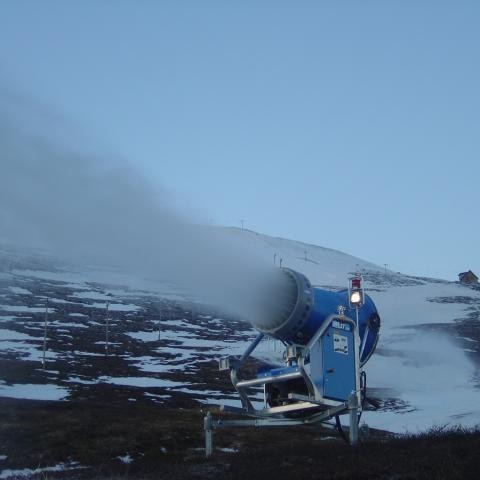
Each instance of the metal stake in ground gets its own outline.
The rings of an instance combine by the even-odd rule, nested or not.
[[[107,301],[106,306],[106,321],[105,340],[105,356],[108,357],[109,336],[109,301]]]
[[[46,353],[47,333],[48,313],[48,298],[47,296],[45,303],[45,307],[44,328],[44,333],[43,350],[42,365],[43,369],[45,369],[46,361]]]
[[[205,444],[205,454],[206,458],[210,458],[213,454],[213,421],[211,413],[207,412],[206,416],[204,418],[204,422]]]
[[[354,446],[358,443],[358,415],[359,405],[358,398],[356,392],[352,392],[348,399],[349,421],[350,425],[349,434],[349,440],[351,445]]]
[[[161,329],[162,313],[161,306],[160,309],[159,313],[158,330],[158,341],[162,340],[161,339]]]

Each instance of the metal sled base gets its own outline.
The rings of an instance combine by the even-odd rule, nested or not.
[[[335,424],[328,422],[331,418],[348,413],[349,417],[348,440],[351,445],[355,445],[358,441],[358,417],[359,409],[358,398],[356,394],[352,393],[347,402],[335,407],[332,407],[322,412],[295,418],[289,418],[272,414],[258,415],[247,412],[244,409],[231,407],[223,407],[223,411],[229,412],[251,417],[252,418],[230,419],[214,418],[210,411],[204,416],[205,448],[205,454],[207,458],[212,457],[214,450],[213,434],[216,429],[224,428],[247,427],[253,427],[260,428],[308,425],[316,425],[325,429],[332,430],[336,430],[337,426]],[[306,401],[304,404],[295,404],[297,411],[301,406],[302,410],[309,406]],[[319,405],[313,404],[314,408]]]
[[[315,425],[329,429],[337,429],[345,438],[338,416],[349,414],[349,427],[348,442],[353,445],[358,442],[358,422],[362,407],[362,390],[359,357],[360,344],[356,322],[342,314],[329,316],[307,345],[287,345],[285,354],[286,366],[282,368],[274,368],[260,374],[255,378],[240,380],[239,373],[246,360],[265,336],[260,333],[241,357],[228,357],[220,359],[219,365],[220,371],[229,371],[232,383],[240,397],[242,408],[223,406],[222,411],[236,414],[246,418],[232,419],[214,418],[210,412],[204,417],[205,445],[206,457],[213,455],[213,431],[220,428],[247,427],[279,427],[305,425]],[[288,393],[275,404],[267,409],[267,390],[269,385],[285,385]],[[265,409],[255,409],[249,396],[250,389],[263,387]],[[300,394],[293,388],[288,392],[289,386],[298,381],[304,382],[304,393]],[[337,372],[341,372],[341,381],[335,383]],[[331,386],[338,388],[332,396]],[[330,423],[332,419],[336,419],[336,424]],[[331,398],[337,395],[337,399]]]

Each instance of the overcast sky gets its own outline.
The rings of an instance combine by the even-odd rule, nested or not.
[[[128,159],[147,179],[169,190],[183,209],[201,213],[201,218],[216,224],[244,226],[262,232],[338,249],[399,271],[454,279],[458,272],[471,269],[480,275],[478,195],[480,180],[480,2],[476,1],[239,1],[44,1],[0,0],[0,87],[27,97],[64,117],[107,150]]]

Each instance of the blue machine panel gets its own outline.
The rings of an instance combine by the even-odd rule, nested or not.
[[[311,375],[316,386],[324,398],[346,401],[351,393],[356,387],[355,362],[354,335],[351,326],[347,323],[336,320],[334,320],[317,343],[310,351]]]
[[[323,397],[341,400],[347,400],[352,391],[356,389],[355,372],[354,338],[353,332],[342,329],[334,328],[333,326],[327,329],[326,333],[322,338],[324,381]]]

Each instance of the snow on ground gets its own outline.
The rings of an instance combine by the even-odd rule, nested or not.
[[[69,392],[66,388],[51,384],[14,384],[12,385],[0,385],[0,396],[4,396],[12,398],[40,400],[63,400],[68,396]]]
[[[21,341],[0,340],[0,351],[4,354],[9,353],[14,354],[19,356],[18,360],[38,362],[42,361],[43,356],[42,341],[41,339],[37,339],[35,344],[30,341],[25,342]],[[44,357],[48,360],[52,360],[59,357],[58,353],[47,350]]]
[[[472,426],[480,424],[480,382],[479,367],[465,355],[465,350],[447,334],[415,328],[425,324],[450,324],[458,319],[465,319],[472,311],[471,303],[480,305],[480,292],[452,282],[413,279],[388,271],[386,276],[383,269],[340,252],[256,234],[248,233],[248,242],[263,242],[264,255],[271,256],[273,250],[283,258],[283,265],[297,270],[305,274],[313,284],[345,287],[350,273],[357,271],[364,272],[366,279],[370,279],[368,273],[374,271],[373,281],[366,281],[367,290],[377,305],[382,321],[381,334],[377,352],[367,364],[368,386],[377,390],[394,392],[405,405],[405,409],[377,412],[365,412],[363,418],[373,427],[399,432],[421,430],[434,425],[457,424]],[[441,299],[451,299],[445,303]]]
[[[133,462],[133,459],[130,454],[127,453],[126,455],[122,456],[115,457],[118,458],[122,463],[126,464],[129,464]]]
[[[133,304],[109,303],[109,311],[137,311],[141,309],[137,306],[138,305]],[[91,307],[96,308],[100,308],[105,309],[106,307],[106,303],[101,303],[97,302],[92,304],[91,303]]]
[[[382,315],[382,330],[389,331],[393,328],[401,326],[416,325],[427,323],[450,323],[455,319],[464,317],[464,306],[457,303],[443,303],[428,301],[429,298],[456,297],[465,294],[465,287],[457,284],[435,284],[430,283],[422,285],[391,287],[384,291],[370,293]],[[474,296],[480,297],[473,292],[468,293]]]
[[[0,315],[0,322],[9,322],[14,320],[18,317],[4,315]]]
[[[86,356],[103,357],[104,355],[104,353],[98,353],[79,351],[76,350],[72,353],[76,356]]]
[[[168,317],[160,312],[158,319],[139,329],[137,325],[150,298],[186,301],[186,295],[171,285],[144,279],[110,269],[93,268],[83,271],[18,269],[1,274],[0,280],[16,284],[5,289],[0,308],[0,351],[15,354],[18,361],[41,361],[43,336],[30,336],[25,331],[42,330],[45,308],[40,297],[24,306],[26,294],[34,297],[30,284],[39,280],[55,293],[49,312],[54,318],[49,324],[49,334],[62,335],[66,343],[61,352],[47,351],[47,361],[61,359],[89,366],[104,357],[104,326],[106,302],[110,301],[109,310],[120,319],[110,327],[119,335],[109,343],[115,355],[128,361],[129,375],[70,375],[62,386],[51,383],[39,385],[17,383],[10,385],[0,383],[0,395],[22,398],[64,399],[74,387],[90,388],[102,383],[138,389],[162,388],[161,394],[145,391],[145,395],[160,401],[168,400],[174,392],[193,395],[198,401],[239,405],[239,401],[233,396],[229,378],[225,374],[223,390],[195,383],[206,365],[222,356],[242,354],[255,334],[251,328],[232,333],[230,321],[210,315],[198,314],[195,319]],[[366,366],[369,388],[376,395],[393,399],[392,407],[376,412],[364,412],[363,418],[370,426],[398,432],[422,430],[434,425],[459,424],[470,426],[480,423],[479,367],[467,355],[459,339],[476,348],[478,338],[463,337],[456,340],[441,330],[420,328],[428,324],[450,325],[456,320],[480,314],[480,292],[451,282],[412,278],[387,271],[370,263],[334,250],[234,229],[224,229],[222,234],[245,244],[259,257],[273,263],[274,253],[278,262],[304,273],[314,285],[345,287],[351,272],[360,271],[365,275],[367,290],[377,304],[382,320],[381,335],[377,351]],[[278,342],[266,341],[259,345],[256,356],[263,359],[281,358],[283,349]],[[58,285],[72,291],[64,298],[57,294]],[[82,339],[82,344],[73,346],[72,341]],[[184,375],[174,381],[171,375]],[[19,316],[6,315],[13,312]]]
[[[346,286],[351,272],[359,270],[365,270],[384,271],[376,265],[336,250],[286,239],[268,236],[247,230],[243,232],[235,228],[225,228],[222,233],[228,241],[237,241],[248,248],[256,255],[269,263],[273,263],[275,253],[276,265],[282,258],[282,266],[292,268],[302,272],[310,279],[313,284]]]
[[[84,290],[86,291],[75,292],[72,296],[82,299],[102,300],[107,301],[111,301],[112,299],[112,295],[96,291]]]
[[[98,378],[102,382],[109,383],[117,385],[121,385],[137,387],[143,388],[150,387],[159,387],[164,388],[181,387],[185,385],[185,383],[167,380],[159,378],[145,377],[105,377],[103,376]]]
[[[137,367],[141,372],[160,373],[171,372],[175,370],[180,370],[184,368],[186,358],[181,360],[177,365],[173,365],[170,363],[152,356],[143,356],[141,357],[132,357],[131,360],[135,361]]]
[[[85,278],[85,273],[77,273],[70,271],[61,271],[39,270],[34,270],[26,268],[25,269],[21,269],[13,269],[11,273],[22,277],[30,277],[37,278],[43,281],[48,280],[58,281],[67,283],[72,282],[70,283],[76,287],[81,287]],[[88,288],[85,284],[84,286]]]
[[[3,310],[8,312],[29,313],[44,313],[45,311],[45,306],[41,307],[20,306],[16,305],[0,305],[0,310]]]
[[[29,335],[10,330],[2,329],[0,329],[0,347],[2,342],[5,340],[36,340],[36,337],[32,337]]]
[[[417,328],[425,324],[445,324],[466,317],[466,305],[461,303],[439,303],[428,299],[465,296],[479,299],[479,294],[460,285],[428,283],[424,285],[388,288],[384,291],[371,293],[379,309],[383,323],[377,352],[366,366],[369,388],[392,390],[405,404],[405,408],[395,412],[366,412],[364,418],[371,426],[397,432],[415,432],[432,426],[455,425],[474,426],[480,424],[480,381],[478,365],[468,358],[458,341],[440,330]]]
[[[459,423],[471,427],[480,424],[480,389],[473,386],[477,381],[475,366],[455,344],[446,336],[430,331],[420,331],[407,329],[397,337],[392,335],[387,338],[390,352],[386,355],[375,355],[368,364],[367,371],[370,387],[391,390],[395,395],[406,403],[406,407],[394,413],[385,411],[379,412],[365,412],[363,418],[370,426],[397,432],[416,432],[434,426],[455,425]]]
[[[79,462],[70,462],[68,463],[61,463],[57,465],[49,467],[45,467],[33,469],[14,469],[16,470],[7,469],[0,471],[0,480],[14,479],[25,478],[31,478],[38,475],[43,474],[42,478],[48,478],[48,472],[64,472],[84,468],[77,463]]]
[[[22,295],[31,295],[31,292],[28,290],[20,287],[10,286],[9,289],[13,294]]]

